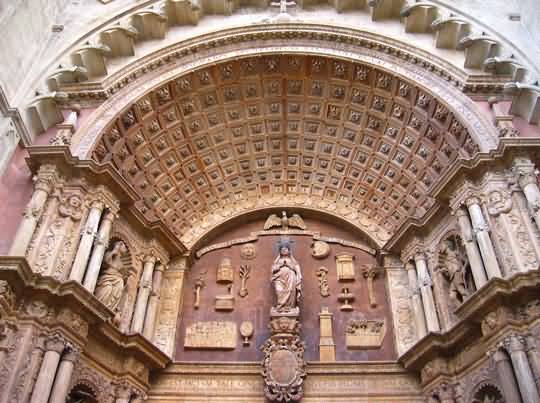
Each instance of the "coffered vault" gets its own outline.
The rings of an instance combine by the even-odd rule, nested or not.
[[[436,203],[428,193],[455,160],[471,158],[480,148],[467,127],[471,122],[453,112],[452,106],[420,84],[381,68],[335,58],[289,54],[270,54],[262,57],[248,57],[204,67],[165,82],[123,108],[123,112],[109,123],[92,149],[92,158],[99,163],[111,162],[142,197],[136,207],[151,221],[161,219],[188,246],[209,228],[237,214],[275,205],[308,206],[325,211],[337,211],[382,245],[409,217],[420,218]]]

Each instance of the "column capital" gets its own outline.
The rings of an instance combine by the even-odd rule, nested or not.
[[[526,341],[524,337],[520,335],[511,335],[504,339],[503,343],[505,347],[510,354],[514,353],[518,351],[525,351],[526,347]]]
[[[65,361],[69,361],[74,362],[79,358],[80,354],[80,350],[79,348],[72,345],[72,344],[68,343],[65,350],[63,357],[62,355],[62,360]]]
[[[103,220],[106,220],[111,222],[111,223],[115,221],[118,217],[118,213],[113,211],[109,209],[103,215]]]
[[[416,269],[413,263],[409,261],[408,260],[405,264],[405,268],[407,271],[411,271],[411,270],[416,272]]]
[[[168,272],[173,271],[184,271],[188,269],[187,264],[187,257],[183,256],[171,260],[170,262],[169,262],[167,270]]]
[[[503,361],[509,361],[510,359],[510,357],[500,348],[499,347],[496,351],[491,354],[492,357],[496,364],[497,363]]]
[[[463,201],[467,208],[469,208],[474,205],[480,205],[481,201],[481,200],[479,196],[475,194],[470,194],[472,195],[468,195]]]
[[[49,164],[44,164],[39,167],[37,174],[33,176],[34,188],[36,190],[42,190],[48,194],[51,192],[54,186],[59,180],[59,174],[57,169],[55,165]]]
[[[154,272],[159,272],[163,273],[167,268],[168,267],[160,262],[158,262],[154,268]]]
[[[58,334],[54,334],[50,336],[45,340],[45,351],[54,351],[60,354],[63,352],[67,344],[65,339],[62,335]]]
[[[437,391],[442,402],[443,401],[453,401],[455,394],[455,386],[446,382],[443,382],[437,389]]]
[[[89,200],[89,207],[92,209],[99,210],[99,212],[102,212],[105,208],[105,204],[102,200],[93,198],[94,199]]]
[[[142,258],[143,263],[147,263],[156,264],[157,260],[157,258],[152,250],[151,252],[143,255]]]
[[[129,384],[125,383],[120,383],[116,385],[115,386],[115,397],[117,398],[124,399],[128,399],[132,396],[133,390],[133,389]]]

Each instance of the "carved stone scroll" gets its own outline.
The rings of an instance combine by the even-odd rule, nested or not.
[[[386,332],[385,319],[381,320],[348,320],[346,331],[346,344],[348,349],[369,349],[380,348]]]
[[[236,349],[236,341],[238,332],[236,322],[230,322],[210,321],[208,322],[197,322],[187,327],[185,335],[184,348],[203,349]]]

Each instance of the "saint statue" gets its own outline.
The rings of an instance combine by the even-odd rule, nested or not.
[[[274,261],[272,265],[272,283],[276,297],[276,303],[274,309],[278,312],[284,313],[298,310],[298,303],[301,297],[301,286],[302,278],[300,266],[291,253],[290,244],[286,241],[282,241],[278,243],[279,249],[279,254]]]
[[[122,258],[127,252],[127,248],[123,241],[116,241],[112,249],[105,254],[104,261],[104,266],[98,279],[95,294],[96,298],[114,312],[118,311],[118,308],[123,295],[129,273],[129,268],[124,265]]]
[[[457,245],[453,248],[453,242],[447,239],[443,242],[440,253],[444,257],[443,264],[441,264],[440,269],[443,275],[445,275],[450,283],[450,289],[449,291],[451,300],[458,305],[464,301],[470,294],[467,282],[465,269],[467,262],[460,254],[457,250]]]

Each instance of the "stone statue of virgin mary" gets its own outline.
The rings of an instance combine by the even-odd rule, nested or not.
[[[292,256],[290,242],[287,240],[281,240],[278,242],[279,254],[275,259],[272,265],[272,283],[276,297],[276,303],[273,310],[279,313],[298,312],[298,303],[301,297],[301,292],[302,276],[300,266],[296,259]]]

